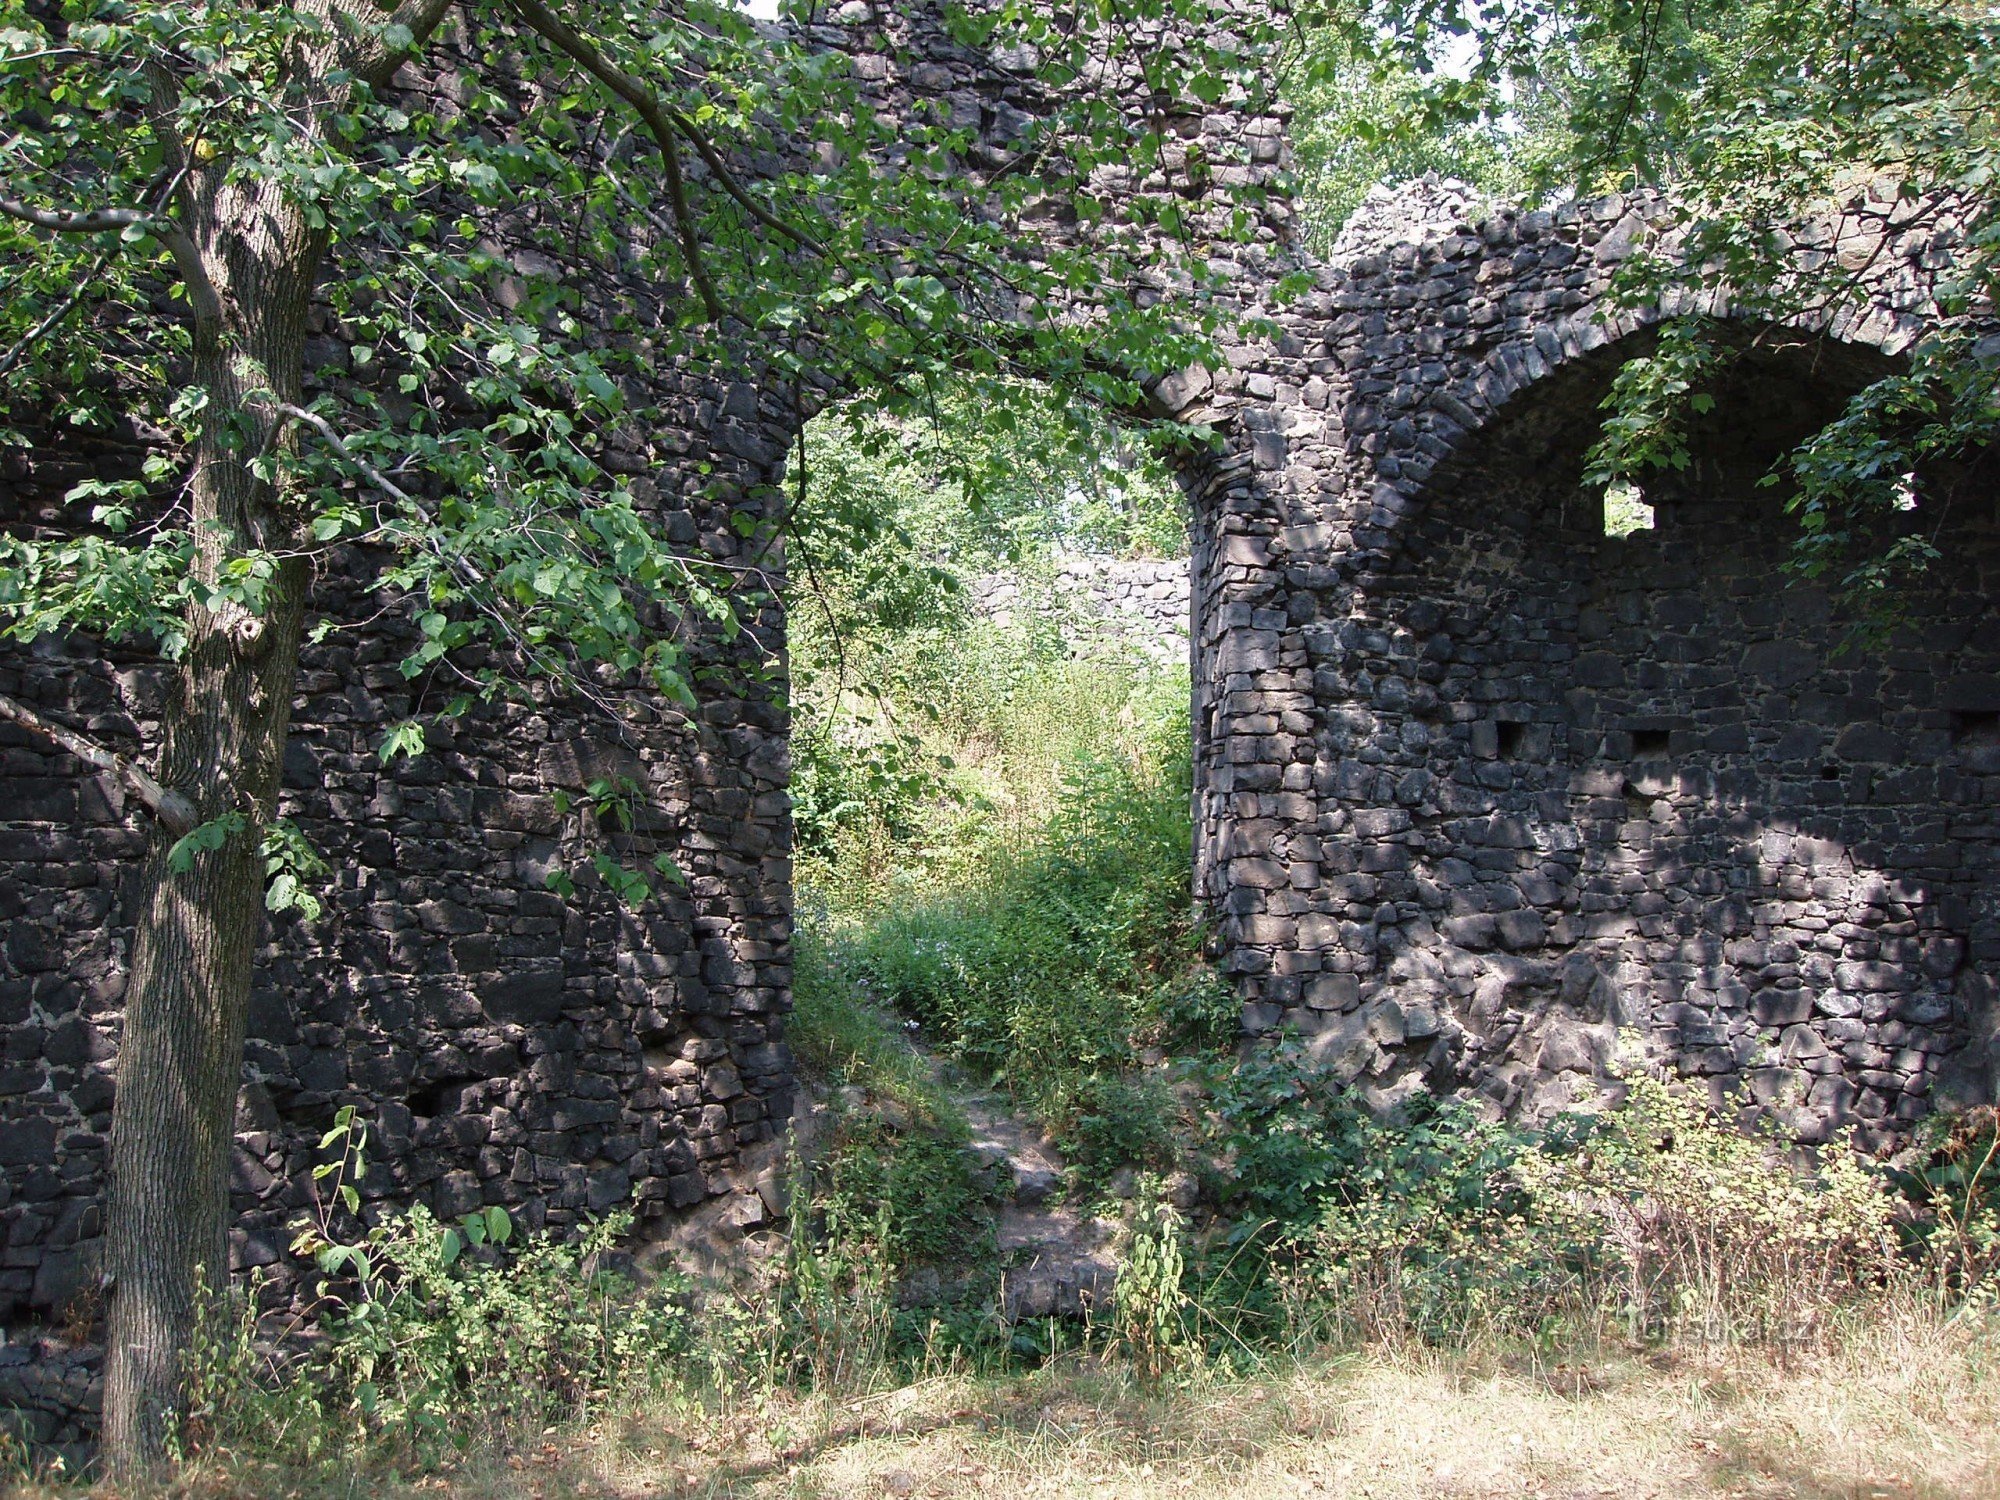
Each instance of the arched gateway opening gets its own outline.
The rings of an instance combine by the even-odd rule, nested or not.
[[[1909,621],[1880,648],[1845,649],[1854,621],[1786,571],[1796,524],[1766,477],[1776,460],[1890,363],[1874,350],[1776,330],[1745,331],[1709,414],[1694,421],[1688,468],[1645,480],[1652,527],[1606,529],[1605,496],[1582,481],[1610,375],[1650,337],[1644,331],[1572,359],[1518,390],[1446,457],[1397,528],[1388,560],[1361,582],[1348,619],[1309,626],[1322,765],[1332,766],[1347,805],[1321,821],[1320,866],[1346,900],[1312,916],[1323,967],[1299,985],[1297,1016],[1322,1058],[1373,1090],[1469,1086],[1507,1112],[1543,1116],[1610,1077],[1620,1054],[1641,1051],[1772,1111],[1807,1141],[1857,1124],[1864,1144],[1898,1136],[1942,1094],[1984,1096],[2000,918],[1992,891],[2000,866],[2000,763],[1988,747],[2000,708],[2000,629],[1993,594],[2000,544],[1989,506],[1947,505],[1942,484],[1907,517],[1933,535],[1943,555]]]

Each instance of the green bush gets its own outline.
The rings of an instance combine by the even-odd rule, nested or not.
[[[1171,1105],[1160,1088],[1131,1077],[1140,1043],[1189,1024],[1213,1031],[1214,992],[1189,976],[1194,960],[1185,718],[1169,716],[1144,730],[1142,753],[1082,759],[1067,769],[1055,812],[1029,840],[993,850],[982,876],[851,924],[832,943],[839,963],[869,994],[915,1020],[959,1062],[1009,1088],[1039,1111],[1087,1173],[1099,1174],[1125,1162],[1162,1163],[1169,1148]]]
[[[1085,408],[1066,409],[1024,387],[1015,401],[975,406],[947,388],[929,421],[894,420],[835,410],[816,417],[800,440],[810,456],[788,548],[795,819],[801,861],[811,883],[865,904],[891,870],[913,862],[928,867],[959,842],[933,815],[949,807],[949,826],[978,811],[980,793],[995,793],[1003,820],[1013,795],[1034,791],[1011,765],[956,778],[955,743],[995,729],[1004,743],[1009,719],[1050,687],[1097,699],[1125,692],[1106,672],[1068,662],[1061,626],[1037,607],[1006,628],[972,619],[965,585],[1003,570],[1042,604],[1062,609],[1054,588],[1054,558],[1066,550],[1177,557],[1187,548],[1184,500],[1158,461]],[[1053,728],[1095,723],[1088,713],[1053,718]],[[1035,804],[1026,821],[1038,825],[1045,810]]]
[[[1152,990],[1140,1022],[1142,1037],[1171,1053],[1200,1058],[1227,1052],[1238,1040],[1241,1029],[1241,999],[1223,977],[1207,967],[1196,966],[1170,978]]]
[[[1271,1051],[1210,1075],[1203,1132],[1218,1169],[1213,1186],[1230,1227],[1215,1237],[1199,1273],[1203,1299],[1239,1332],[1311,1331],[1333,1337],[1590,1339],[1611,1326],[1644,1339],[1783,1344],[1818,1338],[1842,1310],[1913,1273],[1891,1230],[1896,1210],[1885,1175],[1841,1149],[1803,1167],[1771,1132],[1743,1133],[1702,1096],[1644,1075],[1631,1078],[1621,1107],[1562,1116],[1535,1133],[1488,1122],[1463,1102],[1420,1094],[1381,1117],[1287,1051]],[[1953,1222],[1933,1211],[1916,1225],[1925,1234],[1956,1235]],[[1988,1161],[1975,1128],[1952,1160]]]
[[[375,1266],[354,1297],[324,1320],[331,1388],[359,1421],[441,1436],[464,1431],[468,1421],[503,1415],[553,1418],[578,1412],[634,1384],[653,1385],[686,1345],[685,1316],[672,1281],[656,1281],[642,1293],[623,1275],[595,1268],[631,1230],[630,1215],[617,1214],[589,1226],[574,1243],[533,1236],[512,1253],[502,1244],[466,1245],[463,1229],[443,1227],[420,1206],[386,1219],[367,1237]]]
[[[992,1213],[966,1144],[962,1125],[955,1130],[918,1125],[894,1125],[869,1110],[839,1111],[827,1151],[814,1170],[813,1208],[832,1233],[867,1230],[899,1275],[922,1266],[966,1266],[982,1260],[992,1249]]]
[[[1064,1143],[1077,1178],[1085,1184],[1102,1184],[1119,1168],[1129,1166],[1158,1170],[1172,1165],[1176,1103],[1163,1078],[1155,1074],[1124,1075],[1099,1073],[1060,1083],[1052,1089],[1048,1110],[1055,1135]]]
[[[1394,1332],[1432,1336],[1462,1329],[1491,1309],[1547,1301],[1553,1283],[1567,1280],[1574,1246],[1548,1242],[1512,1169],[1531,1145],[1523,1136],[1484,1122],[1464,1102],[1419,1094],[1388,1115],[1376,1116],[1354,1095],[1289,1050],[1269,1050],[1208,1072],[1202,1134],[1215,1167],[1210,1185],[1228,1226],[1212,1243],[1200,1272],[1204,1303],[1237,1335],[1266,1338],[1309,1331],[1346,1338]]]
[[[308,1466],[360,1450],[421,1467],[447,1460],[486,1435],[575,1419],[669,1381],[694,1344],[684,1285],[668,1277],[643,1287],[611,1268],[632,1221],[622,1213],[593,1224],[574,1242],[539,1236],[517,1238],[497,1208],[445,1226],[420,1206],[388,1214],[352,1240],[332,1241],[309,1229],[300,1242],[326,1272],[310,1341],[274,1344],[265,1339],[248,1304],[220,1300],[193,1353],[187,1442],[208,1451]]]
[[[1642,1075],[1631,1078],[1624,1106],[1583,1118],[1558,1150],[1544,1143],[1514,1166],[1541,1222],[1567,1224],[1593,1235],[1598,1262],[1606,1268],[1605,1295],[1630,1333],[1732,1342],[1787,1343],[1816,1338],[1839,1308],[1906,1272],[1892,1227],[1894,1205],[1885,1174],[1840,1146],[1802,1167],[1774,1127],[1747,1134],[1711,1109],[1706,1096]]]
[[[1910,1256],[1924,1267],[1936,1294],[1944,1300],[1990,1296],[1995,1273],[2000,1270],[2000,1108],[1980,1106],[1933,1114],[1920,1124],[1911,1154],[1892,1171],[1892,1180],[1905,1201],[1896,1226]]]
[[[1071,658],[1059,623],[1037,607],[1007,625],[972,619],[947,581],[1005,567],[1028,596],[1053,589],[1053,552],[1076,545],[1146,551],[1151,536],[1184,546],[1178,493],[1097,437],[1077,447],[1046,421],[992,432],[964,412],[959,426],[914,436],[962,446],[947,475],[904,434],[824,419],[814,432],[818,492],[799,540],[814,586],[794,613],[795,798],[799,817],[801,914],[795,1038],[806,1066],[919,1108],[922,1091],[868,1015],[876,1005],[913,1020],[959,1065],[1011,1089],[1071,1146],[1085,1175],[1102,1177],[1126,1162],[1163,1163],[1171,1153],[1171,1107],[1162,1090],[1133,1076],[1143,1046],[1233,1041],[1235,1005],[1193,973],[1188,689],[1185,673],[1116,657]],[[840,558],[813,563],[813,549],[833,541]]]
[[[786,1032],[801,1076],[832,1089],[850,1085],[891,1104],[916,1123],[964,1137],[963,1115],[928,1063],[916,1053],[901,1033],[903,1022],[869,997],[831,951],[824,918],[809,916],[798,924],[794,940],[794,1008]]]

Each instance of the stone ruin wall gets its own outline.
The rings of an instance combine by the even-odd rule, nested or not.
[[[973,615],[1004,627],[1026,619],[1043,620],[1057,628],[1074,654],[1132,654],[1159,664],[1185,663],[1189,657],[1191,590],[1189,565],[1186,558],[1131,559],[1099,554],[1060,554],[1050,579],[999,572],[972,580],[967,591]]]
[[[429,684],[405,681],[397,664],[413,642],[376,626],[366,637],[336,635],[305,651],[281,805],[333,869],[321,919],[275,918],[255,976],[232,1180],[231,1270],[283,1269],[289,1225],[309,1203],[316,1142],[341,1104],[356,1104],[369,1129],[369,1200],[426,1204],[444,1216],[502,1203],[526,1226],[562,1230],[616,1207],[631,1209],[648,1238],[697,1206],[742,1228],[761,1222],[776,1199],[758,1150],[784,1128],[792,1082],[782,1023],[789,1004],[790,887],[787,722],[782,700],[744,658],[714,660],[692,715],[658,702],[627,702],[625,728],[579,705],[546,700],[528,712],[481,712],[432,734],[429,754],[384,770],[375,751],[385,727],[416,712]],[[94,1405],[94,1365],[46,1357],[48,1325],[88,1328],[95,1303],[115,1053],[144,825],[109,782],[11,725],[0,724],[0,917],[6,929],[0,965],[0,1319],[13,1339],[0,1353],[0,1404],[27,1408],[37,1438],[73,1441],[79,1391]],[[157,664],[50,638],[0,655],[0,690],[127,751],[152,743],[168,676]],[[546,888],[548,870],[588,860],[580,829],[553,797],[605,774],[631,777],[646,800],[635,852],[672,851],[689,880],[633,913],[591,881],[567,903]],[[726,527],[730,512],[757,506],[761,470],[731,449],[751,447],[754,390],[660,391],[740,482],[724,503],[667,467],[654,497],[675,537],[725,560],[748,548]],[[8,455],[0,476],[0,515],[60,524],[60,495],[84,475],[130,472],[137,450],[46,448]],[[339,572],[322,580],[319,603],[337,621],[372,613],[374,600]],[[638,442],[612,457],[637,469],[664,455]]]
[[[1173,404],[1221,425],[1226,453],[1196,475],[1197,879],[1220,961],[1245,996],[1245,1034],[1303,1033],[1316,1057],[1379,1099],[1416,1087],[1473,1091],[1497,1110],[1540,1115],[1602,1084],[1622,1047],[1771,1108],[1802,1138],[1893,1145],[1937,1099],[1985,1100],[1994,1090],[2000,858],[2000,552],[1990,470],[1962,473],[1916,619],[1881,648],[1839,653],[1847,626],[1820,592],[1788,583],[1782,567],[1794,525],[1759,479],[1773,459],[1922,334],[1928,283],[1949,245],[1886,231],[1887,204],[1860,200],[1843,222],[1802,231],[1801,249],[1862,263],[1889,233],[1868,303],[1797,331],[1734,324],[1719,295],[1685,304],[1740,328],[1746,347],[1715,418],[1694,435],[1695,468],[1652,492],[1658,527],[1615,540],[1580,475],[1605,384],[1620,358],[1645,350],[1653,317],[1609,307],[1605,284],[1619,262],[1674,223],[1664,204],[1615,198],[1550,210],[1424,220],[1431,189],[1401,236],[1373,226],[1348,264],[1315,268],[1316,290],[1276,313],[1279,338],[1230,346],[1225,368],[1176,377]]]
[[[1622,1035],[1696,1075],[1778,1101],[1808,1139],[1857,1123],[1869,1144],[1895,1138],[1933,1099],[1990,1093],[2000,932],[2000,649],[1990,491],[1965,506],[1923,625],[1872,658],[1834,655],[1841,624],[1815,596],[1773,583],[1787,524],[1753,484],[1764,412],[1825,407],[1855,375],[1844,359],[1751,362],[1744,403],[1689,484],[1657,494],[1656,531],[1607,540],[1575,461],[1612,355],[1644,348],[1646,317],[1600,311],[1610,270],[1672,217],[1660,204],[1619,199],[1465,222],[1436,194],[1348,261],[1313,265],[1281,198],[1267,205],[1255,242],[1214,253],[1238,306],[1274,318],[1276,338],[1227,340],[1222,364],[1157,382],[1159,412],[1215,424],[1218,449],[1190,462],[1197,890],[1252,1038],[1302,1031],[1325,1063],[1380,1097],[1413,1087],[1474,1089],[1500,1109],[1542,1110],[1603,1073]],[[453,1212],[490,1202],[552,1229],[624,1204],[658,1235],[691,1209],[725,1233],[757,1226],[776,1206],[755,1159],[788,1112],[789,828],[782,691],[726,659],[691,716],[635,701],[626,734],[566,703],[466,722],[417,763],[380,768],[375,738],[414,704],[395,641],[360,648],[335,637],[306,658],[285,804],[339,872],[321,922],[278,921],[260,963],[236,1154],[235,1266],[276,1264],[319,1137],[339,1103],[356,1102],[377,1132],[369,1196]],[[37,1437],[70,1440],[88,1423],[93,1365],[42,1335],[89,1313],[138,821],[103,782],[16,730],[0,725],[0,1320],[0,1403],[24,1407]],[[651,473],[677,539],[743,562],[731,512],[772,519],[784,454],[807,404],[789,390],[659,371],[661,429],[613,437],[615,463]],[[1045,103],[1019,61],[969,56],[922,17],[854,4],[813,33],[831,47],[879,24],[892,41],[855,59],[885,110],[930,109],[977,127],[989,169]],[[635,917],[596,895],[558,903],[542,882],[566,837],[551,794],[609,770],[635,776],[656,809],[646,836],[689,870],[689,889]],[[130,750],[158,713],[159,670],[74,641],[0,653],[0,688]],[[1896,244],[1871,303],[1814,331],[1824,349],[1892,359],[1918,334],[1938,246]],[[129,472],[137,448],[46,446],[0,458],[0,518],[53,525],[60,494],[85,474]],[[1181,122],[1232,181],[1283,169],[1282,114],[1221,111]],[[363,607],[351,581],[327,580],[337,617]],[[1298,269],[1312,289],[1279,306],[1268,292]],[[782,617],[764,608],[756,638],[781,649]],[[1148,187],[1136,168],[1110,192]]]

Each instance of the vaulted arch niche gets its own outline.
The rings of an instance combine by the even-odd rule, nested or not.
[[[1785,571],[1796,525],[1763,475],[1889,362],[1875,351],[1769,331],[1744,343],[1691,434],[1689,468],[1644,483],[1653,526],[1607,536],[1603,493],[1581,480],[1611,375],[1644,335],[1585,355],[1526,388],[1452,456],[1404,523],[1392,561],[1365,590],[1339,679],[1322,678],[1327,756],[1376,808],[1347,819],[1345,861],[1373,879],[1370,900],[1399,897],[1425,915],[1346,933],[1363,1003],[1351,1025],[1323,1016],[1323,1051],[1340,1053],[1372,998],[1405,1015],[1445,1007],[1410,1076],[1472,1084],[1509,1113],[1546,1114],[1638,1046],[1782,1116],[1803,1139],[1825,1140],[1853,1124],[1866,1144],[1886,1142],[1944,1095],[1990,1095],[1993,975],[2000,970],[2000,620],[2000,531],[1979,471],[1953,477],[1954,505],[1925,501],[1907,520],[1934,530],[1943,553],[1908,626],[1881,648],[1841,650],[1852,621]]]

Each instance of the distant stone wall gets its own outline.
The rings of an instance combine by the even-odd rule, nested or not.
[[[1053,579],[1025,578],[1020,574],[997,573],[974,580],[968,590],[975,614],[1003,625],[1030,615],[1055,624],[1077,653],[1125,652],[1163,663],[1184,663],[1188,660],[1191,599],[1187,559],[1139,560],[1096,554],[1066,554],[1059,558]]]

